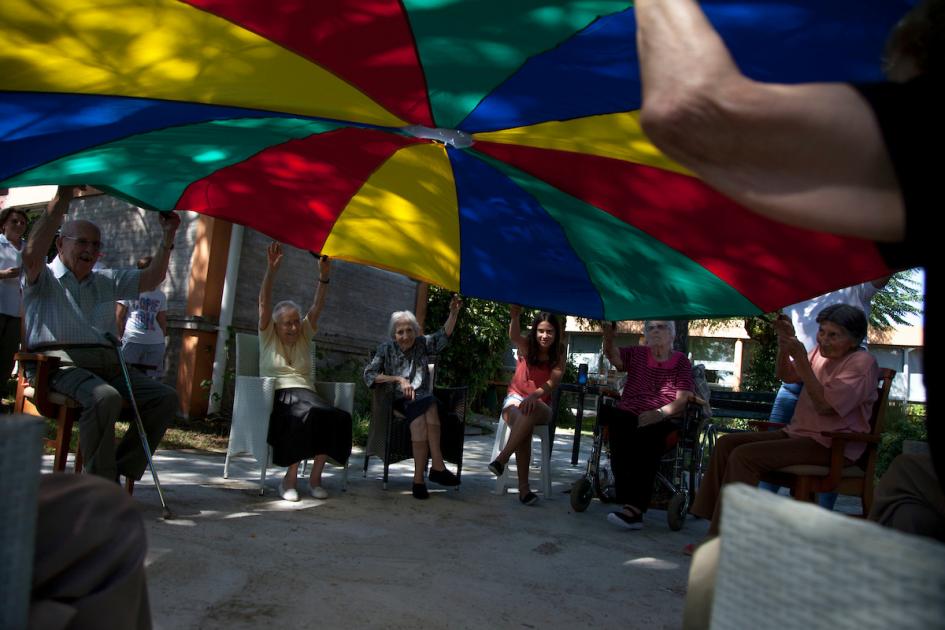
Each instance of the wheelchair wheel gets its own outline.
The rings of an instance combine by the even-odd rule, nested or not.
[[[679,491],[673,495],[668,504],[667,509],[667,518],[669,527],[673,531],[679,531],[683,526],[686,519],[689,502],[687,493],[683,491]]]
[[[590,481],[585,477],[574,483],[570,495],[570,503],[572,508],[577,512],[584,512],[590,504],[593,497],[593,489]]]

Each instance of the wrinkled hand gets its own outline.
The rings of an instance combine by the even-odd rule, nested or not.
[[[164,233],[165,243],[172,242],[175,234],[181,223],[180,215],[177,212],[171,211],[169,212],[163,212],[159,213],[159,219]]]
[[[663,416],[656,410],[649,410],[638,415],[638,427],[642,427],[657,423],[663,419]]]
[[[281,264],[283,256],[282,248],[280,243],[273,241],[268,247],[267,252],[269,269],[273,271],[277,271]]]
[[[451,315],[458,314],[463,302],[459,294],[453,294],[449,307]]]
[[[405,378],[401,377],[399,383],[403,394],[405,399],[409,401],[414,400],[415,396],[415,391],[411,384],[411,382]]]
[[[319,257],[318,265],[319,265],[320,278],[326,279],[329,277],[331,264],[328,256],[323,255]]]
[[[778,342],[782,352],[786,353],[797,361],[802,357],[806,357],[807,351],[803,344],[795,337],[788,338],[779,336]]]
[[[790,319],[783,314],[778,316],[776,320],[772,324],[776,333],[779,337],[792,338],[796,337],[796,333],[793,325]]]

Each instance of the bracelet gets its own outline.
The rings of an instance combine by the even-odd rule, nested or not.
[[[656,410],[659,414],[661,419],[663,419],[665,416],[665,412],[664,412],[662,407],[661,407]]]
[[[329,280],[327,279],[323,279],[319,278],[319,282],[321,283],[328,284],[329,282]]]

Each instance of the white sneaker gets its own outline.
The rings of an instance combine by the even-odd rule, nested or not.
[[[320,486],[310,487],[310,495],[316,499],[327,499],[329,495],[327,491],[322,487]]]
[[[278,490],[280,497],[284,500],[292,502],[299,502],[299,496],[297,490],[293,488],[288,488],[288,489],[284,487],[284,480],[280,482]]]

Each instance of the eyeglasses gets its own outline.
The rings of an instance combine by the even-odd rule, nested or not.
[[[84,238],[73,237],[71,236],[64,236],[61,238],[73,240],[79,247],[84,248],[90,247],[95,251],[100,251],[103,245],[102,241],[90,241]]]

